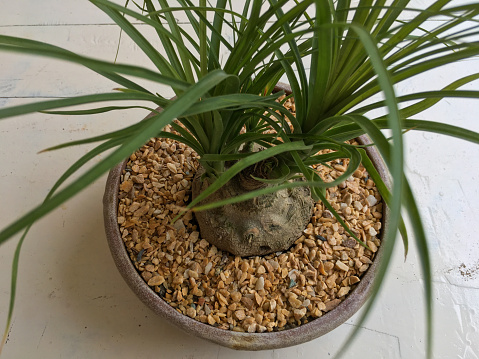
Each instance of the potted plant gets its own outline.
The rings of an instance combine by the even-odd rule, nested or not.
[[[383,252],[372,293],[376,293],[385,274],[398,228],[407,247],[407,239],[401,217],[402,208],[411,222],[415,240],[423,258],[427,304],[427,323],[431,329],[431,283],[427,244],[413,196],[403,172],[402,131],[412,129],[430,131],[479,142],[479,134],[452,126],[412,119],[414,115],[428,108],[444,97],[478,97],[477,92],[456,90],[461,86],[477,79],[478,73],[458,79],[442,90],[396,96],[393,85],[431,69],[477,55],[479,48],[471,39],[475,34],[474,22],[477,16],[477,4],[446,8],[448,1],[437,1],[423,11],[407,8],[407,4],[397,1],[388,7],[381,1],[373,3],[362,1],[354,8],[347,0],[332,4],[316,1],[306,1],[290,6],[287,1],[272,1],[265,10],[259,1],[248,3],[240,13],[229,8],[226,0],[219,0],[215,7],[208,7],[204,0],[196,7],[188,1],[180,1],[181,8],[172,8],[163,0],[158,8],[150,1],[145,1],[145,14],[102,0],[90,0],[122,28],[152,61],[157,71],[134,66],[108,63],[84,57],[54,46],[24,39],[0,36],[1,50],[44,55],[79,63],[118,83],[122,88],[116,92],[43,102],[0,110],[0,119],[38,111],[62,114],[92,114],[121,109],[127,106],[102,107],[78,111],[56,110],[63,107],[107,101],[137,100],[152,103],[152,115],[130,127],[94,138],[53,147],[48,150],[97,141],[105,141],[72,165],[56,184],[43,204],[0,232],[0,244],[19,231],[26,230],[19,243],[20,247],[32,223],[68,199],[155,136],[178,140],[196,151],[205,174],[198,178],[200,191],[189,206],[193,208],[234,178],[242,178],[253,184],[241,197],[233,196],[225,201],[230,205],[239,200],[275,192],[309,186],[313,200],[321,200],[352,238],[361,241],[346,225],[325,197],[324,189],[341,183],[357,170],[361,161],[376,184],[389,208],[389,226],[384,235]],[[361,146],[343,143],[364,134],[369,135],[393,177],[393,186],[389,192]],[[311,165],[341,158],[348,158],[349,166],[335,181],[325,183]],[[57,192],[61,183],[85,163],[99,153],[112,148],[116,149],[77,181]],[[271,93],[283,76],[287,77],[296,105],[296,117],[275,100],[281,95]],[[133,26],[129,17],[154,27],[166,53],[165,57]],[[170,86],[178,96],[173,100],[167,99],[133,81],[134,76]],[[191,39],[174,20],[174,11],[184,11],[199,36]],[[270,239],[265,239],[254,253],[232,250],[237,255],[264,254],[285,248],[274,248]],[[251,227],[239,235],[250,243],[256,242],[257,233]],[[445,19],[439,26],[424,30],[423,25],[437,16]],[[384,112],[369,118],[364,115],[378,108]],[[413,20],[405,22],[400,17],[410,11]],[[391,129],[392,136],[389,140],[380,129]],[[169,123],[177,133],[161,131]],[[417,101],[399,110],[398,103]],[[302,232],[304,221],[299,219],[296,231]],[[322,149],[332,150],[332,154],[316,155]],[[298,199],[302,203],[311,206],[312,200]],[[231,30],[231,42],[222,32]],[[385,100],[374,100],[377,94],[382,94]],[[430,333],[427,347],[430,352]],[[154,110],[160,105],[164,111]]]

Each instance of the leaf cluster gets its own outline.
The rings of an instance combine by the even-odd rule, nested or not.
[[[213,5],[205,1],[177,0],[178,6],[170,6],[167,0],[144,0],[142,5],[122,6],[107,0],[89,0],[111,18],[151,61],[152,68],[107,62],[83,56],[55,46],[31,40],[0,35],[0,50],[55,58],[82,65],[115,82],[118,87],[114,92],[59,99],[0,109],[0,119],[41,111],[62,115],[96,114],[133,108],[142,108],[152,113],[149,117],[131,126],[95,137],[54,146],[48,150],[89,143],[100,144],[73,164],[54,186],[45,202],[0,231],[0,244],[22,230],[26,230],[19,243],[19,249],[31,224],[76,194],[153,137],[167,137],[183,142],[195,150],[206,172],[215,182],[189,206],[194,206],[247,167],[274,158],[277,165],[269,180],[276,185],[258,190],[243,197],[224,201],[230,203],[299,184],[288,180],[299,174],[305,177],[315,199],[326,201],[323,189],[339,184],[350,176],[362,162],[377,185],[390,210],[390,222],[384,238],[384,256],[374,291],[376,295],[387,268],[397,232],[401,233],[407,253],[408,239],[401,214],[402,209],[411,222],[416,244],[420,252],[427,300],[428,354],[431,350],[432,306],[431,272],[426,240],[418,209],[404,172],[402,133],[407,130],[429,131],[479,143],[479,134],[455,126],[417,119],[416,115],[448,97],[479,98],[479,91],[465,91],[458,88],[479,78],[477,72],[460,78],[441,89],[396,96],[395,86],[432,70],[479,55],[478,30],[479,4],[454,6],[452,0],[436,0],[426,9],[410,8],[408,0],[350,0],[271,0],[267,1],[245,0],[240,5],[232,0],[219,0]],[[366,133],[375,144],[391,174],[391,189],[382,181],[363,147],[344,143]],[[342,158],[350,159],[345,173],[333,182],[325,183],[310,165]],[[273,91],[281,79],[289,83],[296,106],[295,117],[278,100],[283,93]],[[106,150],[113,150],[76,180],[59,190],[64,181],[93,158]],[[140,84],[144,80],[168,86],[177,94],[174,99],[165,98],[154,89]],[[140,30],[138,23],[154,29],[162,48],[157,48]],[[187,31],[175,20],[178,13],[185,15],[194,31]],[[13,265],[12,304],[14,296],[19,254],[18,248]],[[109,104],[84,110],[66,110],[67,106]],[[121,102],[135,100],[139,105],[125,107]],[[258,144],[265,150],[258,152],[250,151]],[[391,129],[391,138],[384,136],[383,129]],[[316,155],[321,150],[332,150],[328,155]],[[164,131],[165,125],[171,125],[175,132]],[[341,221],[339,214],[331,207],[333,214]]]

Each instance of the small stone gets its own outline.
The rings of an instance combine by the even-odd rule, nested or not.
[[[172,284],[173,283],[175,285],[181,285],[183,283],[184,279],[184,278],[181,274],[177,273],[173,278]]]
[[[184,220],[180,219],[176,221],[173,225],[174,228],[178,231],[185,230],[185,226],[183,221]]]
[[[301,308],[303,309],[296,309],[293,311],[294,317],[296,320],[300,320],[302,318],[306,315],[307,309],[305,308]]]
[[[176,168],[175,164],[171,163],[167,163],[167,167],[170,172],[174,174],[177,174],[177,166]]]
[[[189,317],[194,318],[196,317],[196,310],[194,308],[190,307],[189,307],[186,312],[186,313]]]
[[[177,202],[178,201],[183,201],[185,197],[186,193],[186,191],[185,190],[181,190],[179,191],[175,194]]]
[[[350,269],[347,265],[342,262],[338,260],[335,264],[336,268],[337,268],[343,271],[347,271],[346,272]]]
[[[323,275],[327,275],[326,270],[325,272],[325,267],[322,261],[319,261],[319,267],[318,265],[319,272]]]
[[[188,270],[188,276],[191,278],[195,278],[195,279],[199,277],[199,276],[197,272],[192,270]]]
[[[241,298],[242,298],[242,294],[239,292],[233,292],[232,294],[231,292],[231,297],[232,301],[236,303],[239,302],[240,302]]]
[[[256,332],[256,328],[257,324],[255,323],[251,324],[247,326],[247,331],[248,333],[252,333]]]
[[[369,265],[367,264],[362,265],[359,269],[359,272],[365,272],[369,267]]]
[[[242,320],[246,317],[246,315],[243,309],[241,309],[234,312],[236,318],[241,321]]]
[[[329,311],[337,307],[341,301],[340,299],[335,299],[330,301],[326,303],[325,302],[325,307],[324,311],[328,312]]]
[[[372,237],[377,235],[378,234],[374,227],[370,227],[369,230],[370,237],[371,235]]]
[[[314,308],[311,314],[312,314],[313,317],[319,317],[323,314],[322,313],[318,308]]]
[[[357,283],[361,280],[356,276],[352,276],[350,277],[349,278],[349,284],[352,285]]]
[[[369,207],[371,207],[375,205],[376,203],[377,205],[377,200],[374,195],[369,195],[366,199],[366,201]]]
[[[270,259],[268,262],[272,267],[275,271],[276,270],[280,267],[278,262],[276,260]]]
[[[264,274],[266,271],[264,266],[262,265],[261,265],[257,268],[256,273],[259,274]]]
[[[172,177],[173,181],[174,182],[176,183],[181,181],[183,179],[183,175],[181,174],[177,174]]]
[[[139,184],[143,184],[144,182],[144,176],[142,174],[138,174],[140,175],[134,176],[131,177],[133,181],[134,182]]]
[[[138,202],[133,202],[130,206],[128,210],[129,212],[133,213],[140,208],[141,204]]]
[[[140,217],[144,215],[149,212],[150,207],[147,205],[145,205],[141,207],[133,213],[133,217]]]
[[[251,310],[253,308],[254,304],[253,300],[247,297],[242,296],[241,301],[245,306],[247,309]]]
[[[289,302],[293,308],[298,308],[302,305],[302,301],[301,301],[295,297],[291,296],[288,299]]]
[[[334,266],[334,264],[332,262],[328,261],[325,264],[324,262],[324,267],[325,271],[329,272]]]
[[[325,282],[328,288],[332,289],[333,288],[336,286],[337,273],[334,273],[328,277]]]
[[[297,285],[297,284],[294,279],[291,278],[289,283],[288,288],[291,288]]]
[[[128,180],[124,182],[120,185],[120,190],[127,193],[131,190],[133,186],[133,182],[130,180]]]
[[[209,262],[205,267],[205,274],[207,274],[211,271],[212,267],[212,262]]]
[[[378,249],[376,245],[373,241],[367,241],[367,245],[373,253],[377,252]]]
[[[357,242],[354,238],[348,238],[344,240],[343,240],[341,244],[343,246],[349,248],[354,248],[356,246]]]
[[[328,210],[324,210],[322,213],[322,217],[327,218],[334,218],[334,215]]]
[[[362,263],[371,264],[372,264],[372,262],[369,258],[365,256],[361,256],[359,259]]]
[[[264,288],[264,284],[265,282],[264,277],[259,277],[256,283],[255,288],[257,291],[265,289]]]
[[[277,304],[275,299],[271,299],[273,300],[270,300],[269,305],[269,311],[271,312],[275,312],[273,311],[277,308],[276,307]]]
[[[349,292],[351,288],[348,286],[344,286],[346,287],[341,287],[337,294],[338,297],[341,297],[349,293]]]
[[[354,202],[354,206],[358,211],[362,210],[363,206],[361,203],[362,202],[356,201]]]
[[[266,327],[261,325],[257,325],[257,332],[262,333],[266,331],[267,329]]]
[[[267,261],[265,261],[264,264],[264,266],[269,273],[273,273],[274,271],[274,269],[272,265]]]
[[[310,239],[305,239],[304,242],[304,244],[310,248],[312,248],[316,246],[316,242],[314,240]]]
[[[151,286],[158,286],[164,283],[165,282],[165,278],[163,276],[159,275],[158,276],[154,276],[148,281],[148,285]]]
[[[347,193],[344,198],[344,203],[348,206],[350,206],[352,203],[352,195],[349,193]]]
[[[258,306],[260,306],[263,300],[263,298],[256,292],[254,292],[254,294],[255,300]]]

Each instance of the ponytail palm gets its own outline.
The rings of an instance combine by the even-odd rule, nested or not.
[[[142,8],[131,9],[105,0],[89,0],[110,17],[136,44],[151,61],[152,68],[106,62],[83,56],[55,46],[35,41],[0,35],[0,50],[56,58],[80,64],[115,82],[119,86],[114,92],[59,99],[0,109],[0,119],[41,111],[63,115],[95,114],[137,107],[153,112],[152,116],[126,128],[83,140],[57,145],[46,150],[90,143],[100,144],[79,159],[57,182],[43,203],[0,231],[0,244],[23,230],[18,250],[32,224],[90,184],[153,137],[171,138],[185,143],[196,151],[211,185],[191,202],[189,207],[199,210],[232,203],[286,188],[308,185],[313,198],[327,203],[323,189],[339,184],[351,176],[362,162],[377,185],[390,210],[390,224],[384,238],[384,257],[374,290],[376,294],[386,272],[398,230],[402,236],[406,252],[409,245],[400,211],[407,215],[420,254],[425,286],[428,332],[427,348],[431,350],[432,304],[431,271],[426,240],[418,209],[404,171],[402,133],[407,130],[429,131],[479,143],[479,134],[458,127],[417,119],[416,115],[448,97],[479,98],[479,91],[466,91],[459,88],[478,79],[478,72],[457,79],[441,89],[395,95],[395,86],[437,68],[479,55],[478,28],[479,4],[454,6],[453,1],[437,0],[426,9],[409,8],[407,0],[324,1],[245,1],[242,9],[232,1],[218,0],[214,6],[204,1],[179,0],[177,7],[171,7],[166,0],[145,0]],[[201,202],[242,171],[258,163],[268,163],[268,176],[262,180],[275,185],[257,189],[243,196],[201,206]],[[393,185],[388,189],[367,157],[364,148],[344,142],[364,134],[369,135],[390,171]],[[345,158],[350,162],[344,174],[332,182],[325,183],[310,165]],[[283,93],[272,93],[279,80],[288,81],[296,104],[295,117],[278,100]],[[88,161],[106,150],[113,150],[76,180],[58,191],[61,184]],[[163,49],[155,48],[134,24],[138,22],[154,29]],[[174,100],[159,95],[152,84],[149,88],[141,84],[142,80],[169,86],[176,95]],[[187,33],[174,19],[179,11],[186,15],[194,31]],[[12,312],[19,252],[14,258],[10,317]],[[91,104],[89,110],[64,110],[69,106]],[[126,106],[121,102],[135,100],[138,105]],[[321,150],[333,150],[327,155],[316,155]],[[166,125],[171,125],[175,132],[163,131]],[[382,129],[391,129],[391,136],[387,138]],[[289,181],[301,175],[305,182]],[[330,207],[334,216],[342,223],[340,216]],[[258,145],[262,146],[263,151],[252,151]],[[365,313],[373,306],[370,300]]]

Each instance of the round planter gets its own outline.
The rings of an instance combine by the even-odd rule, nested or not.
[[[298,327],[275,332],[255,333],[244,333],[221,329],[200,322],[178,312],[161,298],[155,291],[151,289],[137,271],[130,259],[120,234],[117,220],[120,177],[126,165],[127,160],[111,170],[108,177],[103,201],[106,236],[115,263],[124,279],[135,294],[154,312],[188,333],[230,348],[242,350],[260,350],[280,348],[301,344],[328,333],[346,321],[361,308],[370,295],[373,280],[383,253],[382,246],[380,246],[373,263],[351,293],[334,309],[326,313],[320,317]],[[389,185],[389,176],[382,159],[375,147],[367,147],[367,152],[385,183]],[[386,232],[388,212],[386,206],[384,206],[381,235]],[[371,142],[368,137],[362,136],[357,140],[362,144],[367,144]],[[291,90],[286,86],[278,89]]]

